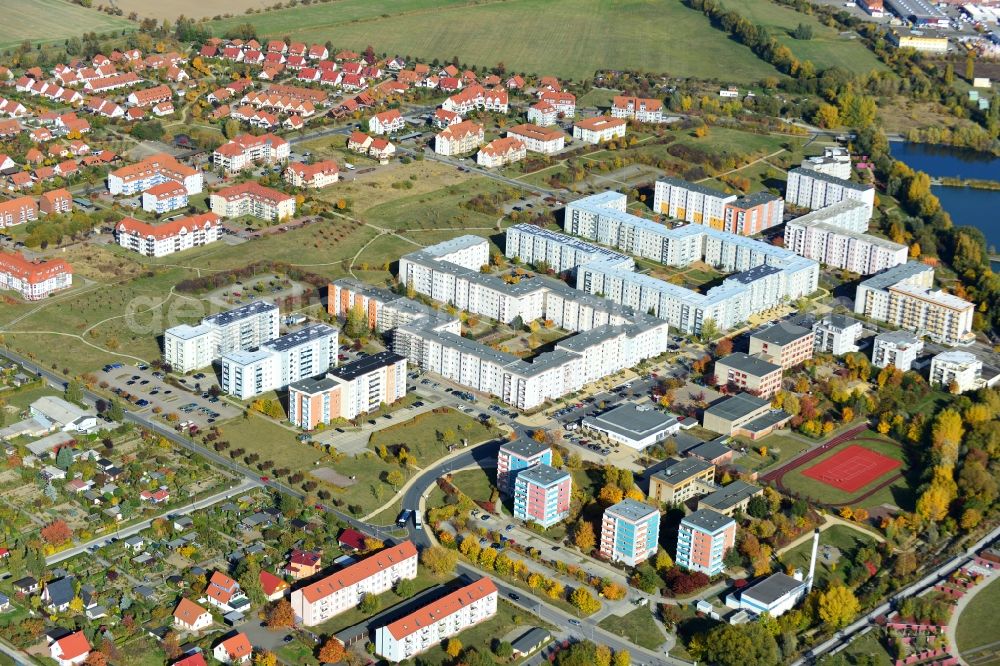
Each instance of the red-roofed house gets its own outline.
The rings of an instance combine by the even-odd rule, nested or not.
[[[215,659],[225,664],[240,664],[249,662],[252,655],[252,647],[248,638],[245,633],[237,633],[225,639],[215,646],[213,653]]]
[[[250,181],[222,189],[210,195],[210,206],[212,211],[221,217],[237,217],[248,215],[268,220],[281,220],[291,218],[295,212],[295,197],[262,185],[254,181]]]
[[[286,581],[279,577],[267,571],[261,570],[259,574],[259,580],[262,590],[269,601],[274,601],[282,598],[287,594],[290,587]]]
[[[357,551],[365,550],[365,535],[358,531],[353,529],[347,528],[342,531],[338,538],[338,545],[345,549]]]
[[[207,666],[204,656],[199,651],[183,658],[178,661],[174,662],[172,666]]]
[[[142,210],[160,214],[188,206],[188,196],[185,188],[180,182],[168,180],[144,191],[142,195]]]
[[[236,580],[218,571],[214,571],[205,592],[205,601],[220,608],[226,613],[249,605],[249,600],[243,592]]]
[[[160,488],[154,491],[145,490],[140,493],[141,500],[150,502],[154,504],[162,503],[168,501],[170,497],[169,491],[163,488]]]
[[[133,91],[127,98],[128,105],[134,107],[149,107],[165,101],[171,101],[173,94],[169,86],[165,84],[146,89]]]
[[[289,555],[289,559],[284,568],[285,573],[298,580],[310,577],[318,573],[322,566],[322,559],[320,554],[308,551],[304,551],[297,549],[293,549]]]
[[[27,196],[23,196],[11,200],[0,202],[0,228],[18,225],[38,218],[38,206],[34,199]]]
[[[375,651],[392,663],[397,663],[440,644],[442,640],[483,622],[494,616],[497,610],[498,592],[496,585],[489,578],[482,578],[449,594],[408,615],[375,630]]]
[[[42,194],[39,200],[39,210],[42,215],[64,213],[70,213],[73,209],[73,204],[71,192],[63,188],[54,190],[51,190]]]
[[[284,174],[284,178],[291,186],[317,189],[324,188],[339,181],[339,167],[333,160],[325,160],[310,165],[290,162]]]
[[[378,594],[392,588],[395,583],[402,579],[414,579],[417,574],[417,549],[411,541],[406,541],[398,545],[385,549],[328,576],[312,584],[292,591],[290,601],[297,621],[306,626],[313,626],[356,606],[359,598],[366,594]]]
[[[287,161],[291,149],[287,141],[273,134],[266,134],[258,136],[243,134],[220,146],[213,154],[213,163],[230,172],[236,172],[250,167],[255,163],[261,162],[270,163]]]
[[[372,137],[362,132],[354,131],[349,137],[347,146],[349,150],[363,154],[368,152],[368,150],[372,142]]]
[[[457,112],[448,110],[443,108],[440,108],[435,110],[433,121],[434,126],[443,129],[455,124],[462,122],[462,117]]]
[[[173,623],[175,627],[183,631],[196,632],[206,628],[212,625],[213,619],[210,612],[198,604],[186,598],[181,598],[173,613]]]
[[[369,156],[380,161],[381,164],[386,164],[391,157],[395,154],[395,146],[389,141],[383,138],[376,138],[371,141],[368,152]]]
[[[154,225],[127,216],[117,224],[115,231],[119,246],[141,253],[146,256],[160,257],[191,248],[208,244],[219,240],[221,224],[220,217],[212,212],[172,220],[161,224]]]
[[[614,96],[610,114],[615,118],[633,119],[638,122],[649,123],[659,123],[663,121],[662,113],[663,107],[663,101],[656,99],[643,98],[624,96]]]
[[[526,155],[526,148],[523,142],[514,136],[496,139],[482,147],[477,154],[477,164],[489,168],[498,167],[525,159]]]
[[[72,666],[83,663],[90,654],[91,647],[83,631],[77,631],[61,638],[53,642],[50,646],[50,656],[54,660],[61,666]]]

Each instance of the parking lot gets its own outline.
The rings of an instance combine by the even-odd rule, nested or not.
[[[163,414],[177,414],[177,423],[185,422],[200,429],[204,429],[219,421],[228,420],[239,415],[240,411],[220,398],[212,395],[217,389],[216,379],[213,372],[199,373],[189,378],[182,378],[178,381],[186,388],[180,388],[163,380],[162,374],[144,366],[129,366],[116,364],[105,367],[101,374],[102,382],[106,382],[109,388],[140,412],[149,415],[157,409]]]

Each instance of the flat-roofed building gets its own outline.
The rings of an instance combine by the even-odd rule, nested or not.
[[[868,213],[863,203],[850,199],[845,199],[837,203],[811,212],[788,222],[785,228],[785,246],[800,255],[812,259],[830,267],[843,269],[863,275],[869,275],[907,262],[908,248],[904,245],[843,226],[853,222],[852,218],[864,219],[864,228],[868,227]]]
[[[838,356],[859,351],[857,343],[863,332],[863,326],[860,321],[840,314],[829,314],[814,323],[813,327],[814,341],[814,349],[816,353],[829,353]]]
[[[934,356],[931,361],[929,379],[929,385],[960,393],[977,389],[986,385],[982,380],[983,362],[970,352],[953,350],[940,353]]]
[[[778,365],[783,369],[789,369],[802,363],[813,356],[815,334],[806,328],[785,322],[779,322],[751,334],[749,345],[749,354],[758,356]]]
[[[663,178],[657,180],[654,186],[654,211],[664,214],[671,218],[687,221],[693,224],[698,224],[721,230],[725,229],[727,205],[737,202],[737,196],[725,193],[709,187],[675,178]]]
[[[918,356],[923,349],[923,341],[912,333],[904,331],[892,331],[882,333],[876,336],[873,344],[872,363],[875,367],[882,368],[892,366],[905,372],[911,369]]]
[[[505,235],[505,255],[509,258],[517,258],[526,263],[536,265],[544,263],[547,267],[558,273],[574,271],[580,265],[599,260],[607,260],[631,269],[636,265],[631,257],[599,245],[586,242],[574,237],[530,224],[517,224],[507,228]]]
[[[801,163],[802,168],[810,169],[846,180],[850,179],[852,172],[852,164],[850,152],[845,148],[837,146],[826,146],[822,155],[807,157]],[[877,1],[881,4],[881,0],[872,0]]]
[[[781,388],[782,370],[780,366],[758,357],[748,355],[742,352],[736,352],[722,358],[717,359],[715,363],[715,380],[718,385],[732,387],[758,395],[763,398],[773,397]]]
[[[657,509],[647,504],[630,499],[625,499],[604,510],[602,521],[599,549],[601,556],[613,562],[622,562],[627,566],[634,567],[656,554],[659,544],[660,513]]]
[[[680,504],[700,495],[706,494],[714,490],[715,465],[698,458],[689,457],[681,459],[669,459],[666,466],[650,476],[648,497],[663,504]]]
[[[658,410],[629,403],[621,405],[601,414],[583,419],[582,427],[601,434],[610,441],[620,443],[637,450],[642,450],[662,441],[681,428],[676,416]]]
[[[947,52],[949,43],[947,35],[945,35],[918,30],[894,29],[889,36],[889,41],[901,49],[907,48],[922,52],[942,54]]]
[[[723,559],[726,551],[735,545],[736,523],[732,518],[709,509],[700,509],[682,519],[678,531],[675,562],[679,566],[690,571],[697,571],[713,576],[720,574],[725,569]]]
[[[758,439],[781,427],[790,420],[791,415],[780,410],[772,410],[769,399],[755,396],[745,393],[740,393],[719,401],[705,409],[703,415],[703,425],[706,429],[728,436],[743,434],[753,439]]]
[[[781,572],[778,572],[743,590],[739,594],[739,608],[757,616],[766,613],[772,617],[777,617],[792,609],[807,594],[807,586],[805,582]]]
[[[205,317],[198,325],[183,324],[169,328],[164,332],[164,359],[175,372],[184,373],[211,365],[212,361],[228,352],[253,349],[279,336],[279,309],[275,304],[258,299],[237,308]]]
[[[512,494],[516,476],[519,471],[538,465],[551,465],[552,459],[552,448],[527,437],[522,437],[502,444],[498,452],[497,467],[497,489],[506,494]]]
[[[820,209],[846,199],[856,199],[865,205],[866,214],[870,219],[874,205],[874,187],[839,178],[811,169],[800,168],[789,170],[785,196],[786,202],[811,210]]]
[[[572,485],[572,478],[568,472],[556,469],[546,464],[539,464],[518,472],[514,478],[513,513],[514,517],[525,522],[533,522],[546,529],[565,519],[569,513]]]
[[[322,374],[336,365],[339,335],[338,329],[322,323],[315,323],[265,343],[255,350],[237,350],[221,355],[220,387],[225,392],[245,400],[265,392],[284,388],[295,382]]]
[[[724,515],[731,516],[737,512],[745,512],[751,498],[762,493],[763,488],[738,479],[718,489],[699,499],[698,509],[709,509]]]
[[[725,206],[724,213],[725,219],[722,229],[727,232],[747,236],[758,234],[769,228],[779,225],[783,222],[784,202],[782,198],[768,192],[761,191],[738,198]]]

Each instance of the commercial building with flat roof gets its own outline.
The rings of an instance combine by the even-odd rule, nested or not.
[[[791,415],[781,410],[772,410],[769,400],[745,393],[741,393],[719,401],[706,409],[703,415],[703,427],[724,435],[743,435],[755,440],[760,438],[781,427],[791,419]]]
[[[689,457],[681,459],[667,459],[667,465],[650,476],[648,497],[663,504],[680,504],[697,496],[714,491],[715,465],[698,458]]]
[[[804,362],[813,356],[814,342],[814,334],[809,329],[782,321],[751,333],[749,344],[749,353],[763,358],[779,366],[783,369],[789,369]]]
[[[582,422],[583,427],[602,434],[611,441],[618,442],[637,450],[642,450],[663,440],[680,429],[680,425],[676,417],[656,409],[640,407],[628,402],[596,416],[584,418]]]
[[[783,573],[778,572],[747,588],[739,593],[739,608],[759,616],[766,612],[772,617],[777,617],[792,609],[806,594],[807,583]]]
[[[767,398],[774,396],[781,388],[782,368],[762,358],[748,355],[742,352],[736,352],[722,358],[717,359],[715,363],[715,380],[719,386],[729,386]]]
[[[690,571],[699,571],[711,576],[719,575],[724,569],[723,559],[727,550],[735,545],[736,522],[730,517],[709,509],[700,509],[682,519],[678,531],[675,562],[679,566]]]
[[[606,509],[603,515],[599,549],[601,556],[613,562],[621,562],[628,566],[636,566],[657,553],[660,522],[659,510],[649,505],[629,499],[625,499]]]

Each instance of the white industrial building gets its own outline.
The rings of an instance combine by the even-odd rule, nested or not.
[[[279,331],[279,308],[275,305],[262,300],[249,303],[238,308],[206,317],[197,325],[180,325],[169,328],[164,333],[164,360],[176,372],[183,373],[209,366],[217,358],[228,352],[252,349],[278,337]]]
[[[882,368],[893,366],[904,372],[910,370],[923,348],[923,341],[913,334],[905,331],[892,331],[879,334],[874,340],[872,358],[872,363],[875,367]]]
[[[221,355],[221,367],[220,386],[222,390],[243,400],[248,399],[265,392],[282,388],[300,380],[323,374],[336,365],[339,340],[339,330],[326,324],[316,323],[265,343],[257,350],[237,350]]]

